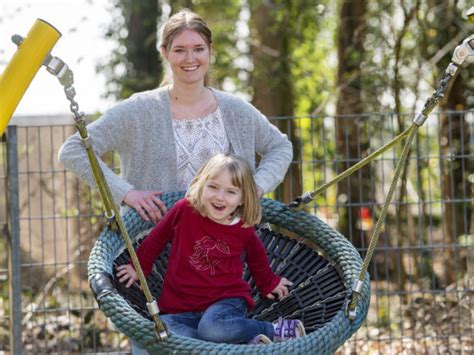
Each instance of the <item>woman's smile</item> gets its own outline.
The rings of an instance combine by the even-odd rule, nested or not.
[[[175,82],[188,83],[192,83],[200,81],[204,82],[204,77],[209,69],[210,57],[210,48],[206,41],[197,32],[190,30],[185,30],[175,37],[169,50],[164,52],[164,54],[170,65]]]

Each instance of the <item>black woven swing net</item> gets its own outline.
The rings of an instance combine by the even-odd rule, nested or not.
[[[345,304],[350,291],[346,287],[340,275],[337,267],[322,256],[314,249],[310,248],[300,239],[291,238],[266,228],[258,228],[257,232],[266,248],[271,267],[274,272],[291,280],[294,284],[289,296],[280,302],[261,298],[249,270],[245,267],[243,277],[251,286],[256,306],[249,314],[249,318],[272,322],[280,317],[301,319],[308,334],[331,320],[334,316]],[[125,298],[132,308],[144,317],[152,320],[146,308],[146,299],[137,282],[127,289],[115,276],[117,266],[130,263],[130,255],[126,249],[114,261],[114,284],[120,294]],[[152,294],[157,299],[161,293],[169,253],[170,245],[168,245],[165,250],[155,261],[153,270],[147,279]],[[135,247],[143,240],[140,239],[135,243]]]

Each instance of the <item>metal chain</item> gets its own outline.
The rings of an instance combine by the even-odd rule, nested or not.
[[[448,86],[450,80],[453,76],[450,73],[446,72],[442,79],[440,81],[436,90],[433,94],[426,102],[422,110],[422,114],[427,117],[431,111],[435,108],[438,103],[444,96],[444,94]]]
[[[74,99],[76,92],[73,86],[74,82],[74,76],[72,71],[67,65],[64,61],[59,58],[48,55],[43,64],[46,66],[47,71],[57,77],[61,85],[63,86],[66,97],[70,102],[70,109],[74,116],[76,122],[84,116],[84,113],[79,113],[79,105]]]

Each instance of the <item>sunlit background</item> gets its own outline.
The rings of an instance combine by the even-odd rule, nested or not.
[[[110,106],[112,102],[104,98],[104,85],[105,79],[95,68],[98,59],[108,55],[112,45],[105,40],[103,35],[107,22],[110,18],[107,8],[110,2],[106,0],[97,0],[91,1],[81,0],[31,1],[23,0],[1,0],[0,5],[0,73],[14,54],[16,47],[10,39],[12,34],[19,34],[25,36],[37,18],[47,21],[61,32],[62,36],[53,49],[52,54],[64,60],[74,72],[75,86],[77,94],[76,98],[82,111],[89,114],[104,110]],[[58,80],[42,68],[38,73],[16,109],[14,116],[27,115],[43,115],[65,113],[69,111],[69,106]]]

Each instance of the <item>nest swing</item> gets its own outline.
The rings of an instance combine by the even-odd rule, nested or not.
[[[260,299],[247,269],[243,277],[249,281],[257,304],[249,317],[261,320],[273,321],[280,317],[302,319],[308,335],[291,341],[266,345],[252,345],[216,344],[173,334],[163,342],[157,339],[154,324],[148,316],[145,297],[138,286],[127,289],[115,278],[115,267],[130,261],[121,235],[109,228],[104,230],[94,246],[89,259],[88,272],[90,282],[101,310],[112,320],[116,328],[151,352],[206,353],[307,353],[331,354],[360,327],[367,313],[370,297],[369,276],[365,278],[355,318],[351,320],[347,317],[346,308],[351,292],[351,286],[357,278],[363,261],[351,243],[339,233],[318,218],[302,211],[291,210],[281,202],[264,198],[262,202],[263,215],[262,222],[280,227],[300,237],[295,239],[265,228],[259,228],[258,233],[266,248],[272,270],[280,275],[292,280],[294,284],[288,297],[279,302]],[[132,240],[137,245],[142,234],[152,227],[150,222],[145,222],[135,211],[130,210],[122,218]],[[167,250],[155,262],[155,267],[147,280],[154,298],[159,296],[166,268]],[[161,196],[168,209],[182,197],[184,193],[169,193]],[[318,250],[311,247],[305,241],[317,244]]]

